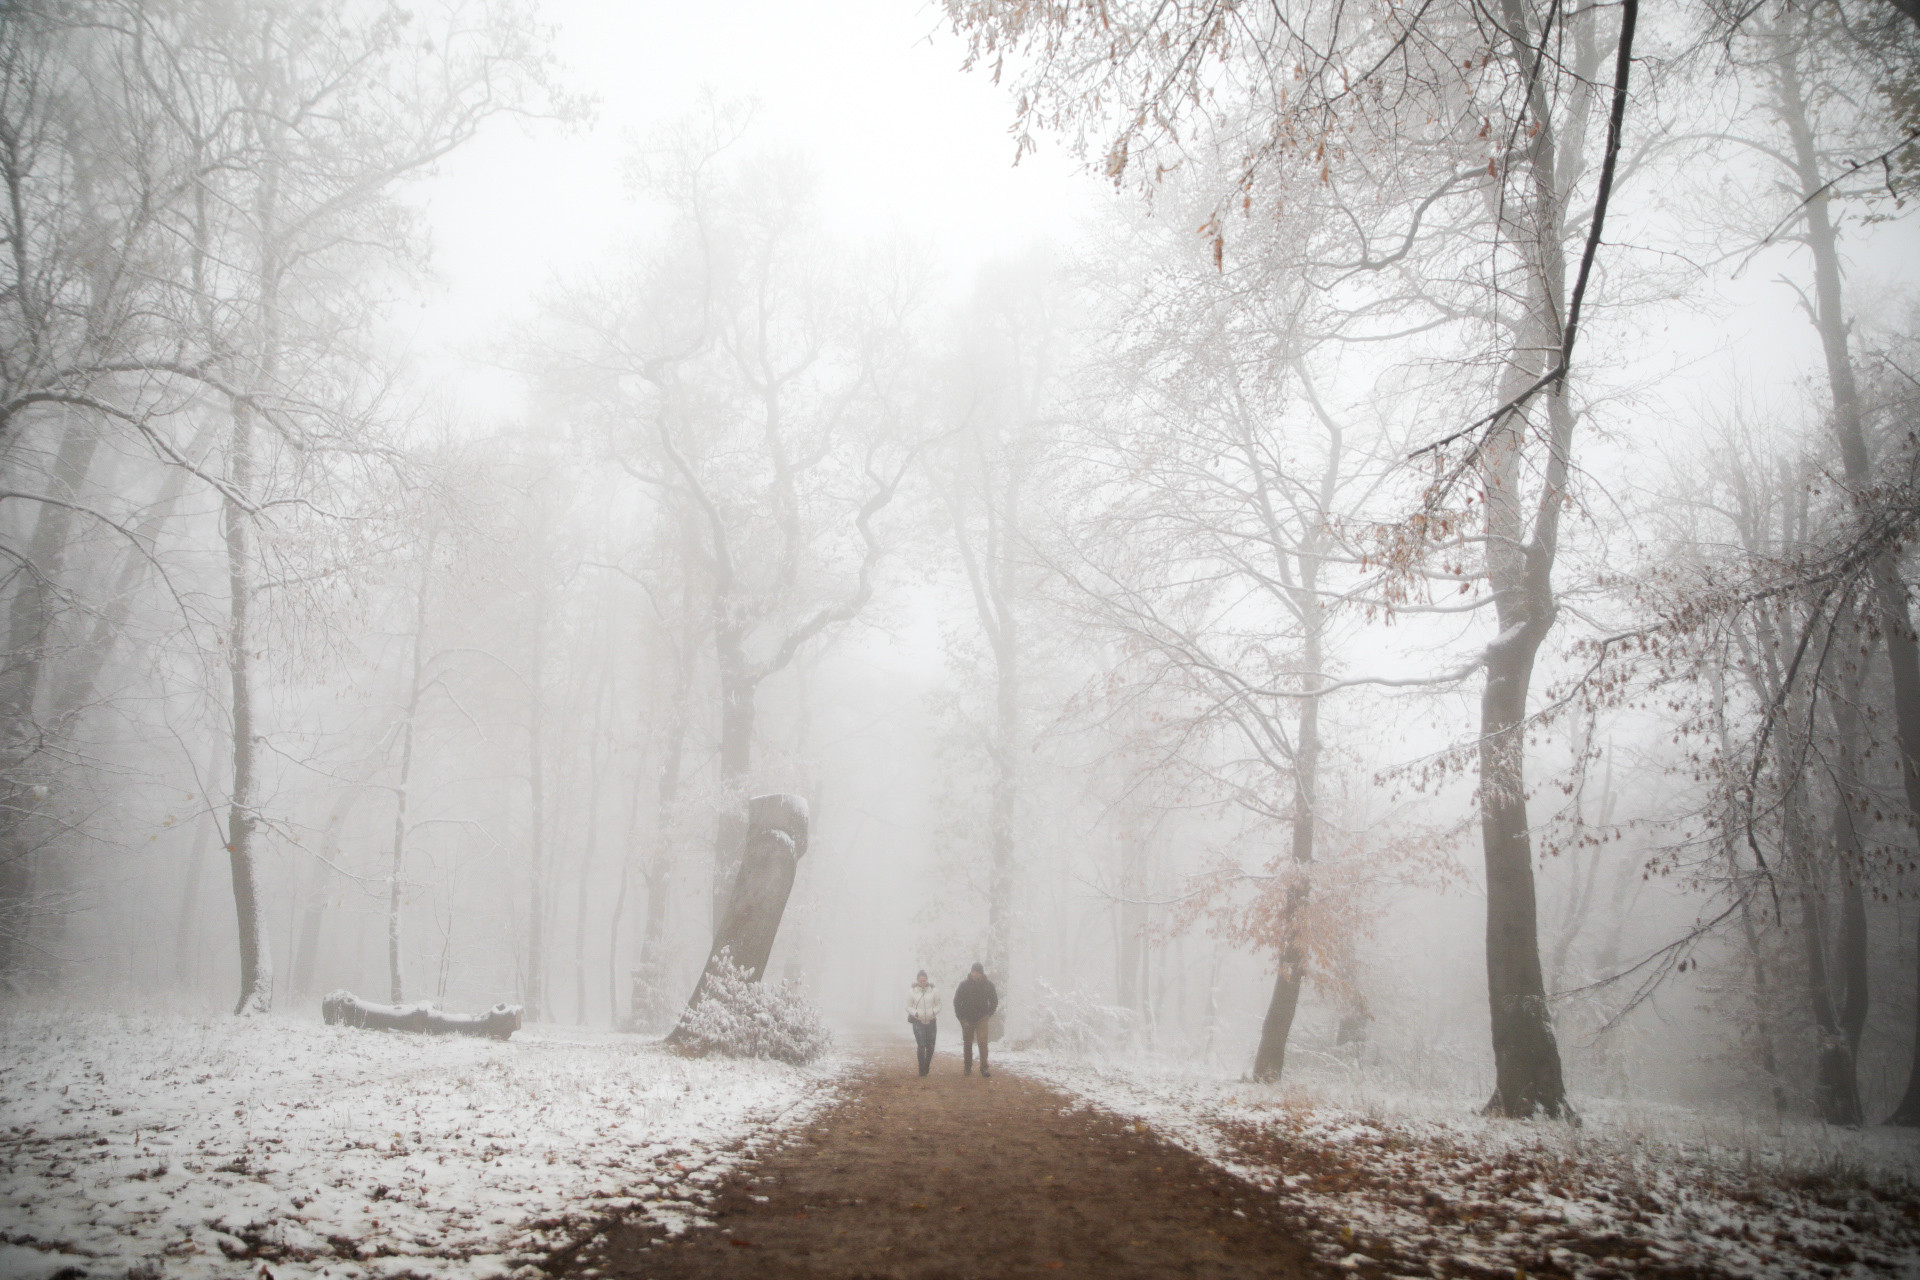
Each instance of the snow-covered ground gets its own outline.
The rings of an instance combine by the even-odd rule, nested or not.
[[[289,1018],[130,1017],[96,1013],[34,1012],[0,1020],[0,1277],[53,1277],[64,1269],[133,1280],[202,1276],[351,1277],[402,1274],[470,1280],[510,1272],[585,1235],[614,1209],[641,1209],[674,1231],[702,1220],[707,1190],[767,1137],[805,1121],[834,1099],[847,1065],[837,1058],[808,1069],[763,1062],[683,1059],[642,1038],[533,1027],[504,1042],[334,1028]]]
[[[1271,1087],[1207,1077],[1177,1064],[1133,1060],[1096,1062],[1009,1052],[1000,1057],[1015,1070],[1054,1085],[1090,1106],[1132,1119],[1278,1197],[1305,1229],[1320,1257],[1363,1275],[1567,1276],[1704,1275],[1771,1280],[1815,1276],[1920,1277],[1920,1135],[1896,1129],[1846,1133],[1803,1124],[1773,1134],[1732,1120],[1677,1109],[1594,1106],[1579,1126],[1480,1119],[1462,1099],[1380,1095],[1335,1082],[1286,1083]]]

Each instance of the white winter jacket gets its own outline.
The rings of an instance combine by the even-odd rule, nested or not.
[[[910,987],[907,1010],[909,1018],[924,1023],[933,1023],[938,1016],[940,1001],[937,988],[930,984],[923,987],[918,985]]]

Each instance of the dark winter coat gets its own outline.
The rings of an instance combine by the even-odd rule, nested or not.
[[[952,1004],[956,1017],[963,1022],[974,1022],[991,1016],[997,1010],[998,998],[994,984],[984,976],[971,974],[957,986]]]

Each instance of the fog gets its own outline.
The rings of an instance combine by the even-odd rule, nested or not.
[[[0,591],[4,591],[0,982],[19,1011],[100,1008],[201,1017],[316,1016],[327,992],[462,1011],[518,1004],[528,1024],[665,1035],[700,980],[742,862],[750,796],[800,796],[810,824],[762,981],[807,997],[848,1045],[894,1035],[916,969],[946,993],[979,961],[999,988],[996,1043],[1194,1066],[1222,1079],[1339,1078],[1524,1118],[1623,1102],[1753,1119],[1918,1125],[1920,668],[1911,631],[1916,479],[1915,23],[1887,4],[1659,11],[1516,4],[1544,34],[1522,49],[1476,6],[1370,8],[1358,34],[1317,13],[1295,34],[1239,8],[1050,6],[900,0],[708,6],[519,1],[246,5],[84,0],[0,16],[0,173],[9,194],[0,314]]]

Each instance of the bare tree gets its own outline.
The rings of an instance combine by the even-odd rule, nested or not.
[[[846,260],[815,223],[807,177],[791,158],[765,154],[728,167],[720,158],[739,142],[740,122],[722,112],[648,164],[645,188],[665,204],[673,220],[670,248],[637,251],[621,287],[574,288],[557,309],[551,375],[601,395],[615,459],[690,517],[686,544],[705,594],[706,636],[718,685],[718,784],[722,797],[714,842],[712,899],[717,918],[741,854],[760,688],[811,646],[868,607],[887,542],[875,521],[893,503],[916,452],[904,362],[922,284],[909,262],[865,295],[844,292],[833,265]]]
[[[1534,660],[1557,615],[1552,579],[1571,468],[1573,420],[1569,376],[1583,301],[1616,174],[1637,15],[1633,0],[1622,6],[1598,176],[1588,162],[1603,44],[1599,14],[1560,4],[1509,0],[1494,11],[1432,4],[1370,24],[1344,23],[1340,12],[1288,4],[1251,9],[1204,0],[1169,4],[1073,4],[1041,9],[1004,0],[949,0],[948,13],[970,40],[970,60],[1020,66],[1022,147],[1031,128],[1091,122],[1105,140],[1099,164],[1111,177],[1154,191],[1196,130],[1230,156],[1240,175],[1201,228],[1223,264],[1235,216],[1284,206],[1311,182],[1348,187],[1353,244],[1339,275],[1350,282],[1447,253],[1462,200],[1482,202],[1479,267],[1445,257],[1483,292],[1481,304],[1457,296],[1431,325],[1468,315],[1477,357],[1496,368],[1492,411],[1432,442],[1449,460],[1388,561],[1418,562],[1436,531],[1452,537],[1462,516],[1452,490],[1467,473],[1480,480],[1487,573],[1501,631],[1483,655],[1480,798],[1488,893],[1487,964],[1497,1081],[1490,1110],[1516,1116],[1565,1114],[1565,1091],[1540,971],[1522,752]],[[1575,250],[1567,215],[1579,190],[1592,193],[1592,214]]]

